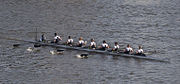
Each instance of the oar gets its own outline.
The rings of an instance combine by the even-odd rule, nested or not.
[[[13,47],[17,47],[21,45],[19,44],[13,44]]]
[[[66,50],[63,49],[57,49],[57,52],[62,52]]]
[[[86,53],[82,54],[79,56],[83,56],[87,57],[89,55]]]
[[[13,44],[13,47],[17,47],[28,44],[30,43],[20,43],[22,44],[18,43]]]
[[[6,37],[1,37],[0,35],[0,39],[12,40],[17,41],[27,42],[27,41],[19,39]]]
[[[148,55],[152,55],[152,53],[145,52],[144,54]]]
[[[21,41],[26,43],[19,44],[21,43],[17,43],[13,44],[13,47],[18,47],[22,45],[29,44],[29,42],[19,39],[6,37],[1,37],[0,35],[0,39],[12,40],[17,41]]]
[[[41,45],[39,44],[34,44],[34,47],[41,47]]]
[[[156,49],[155,51],[149,51],[144,53],[144,54],[149,55],[151,55],[157,53]]]
[[[0,36],[1,39],[12,40],[17,41],[21,41],[26,43],[18,44],[20,43],[13,44],[14,47],[20,47],[18,46],[23,45],[31,43],[32,42],[30,42],[23,40],[14,38],[2,37]],[[36,44],[34,44],[34,47],[40,47],[42,45]]]

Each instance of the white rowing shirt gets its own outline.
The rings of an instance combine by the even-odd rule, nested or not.
[[[127,46],[126,51],[132,51],[134,50],[130,47],[128,47]]]
[[[108,46],[108,44],[107,43],[103,43],[102,46],[103,47],[107,48]]]
[[[69,42],[73,43],[73,39],[68,39],[68,41],[66,42],[71,43]]]
[[[61,39],[61,37],[59,36],[55,36],[54,39],[56,40],[57,39]]]
[[[96,43],[95,42],[91,42],[90,45],[91,46],[95,45],[96,47]]]
[[[115,45],[114,47],[115,49],[119,49],[120,48],[119,45]]]
[[[139,53],[143,53],[143,49],[139,49],[138,52]]]
[[[85,42],[83,40],[79,40],[79,44],[84,44]]]

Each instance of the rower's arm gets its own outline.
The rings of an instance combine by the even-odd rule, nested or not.
[[[59,39],[62,40],[61,36]]]
[[[130,51],[133,52],[133,49]]]

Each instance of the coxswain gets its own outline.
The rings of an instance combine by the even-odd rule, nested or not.
[[[61,40],[63,39],[61,37],[56,34],[58,33],[54,33],[54,37],[55,35],[54,39],[54,43],[57,43]]]
[[[91,39],[91,42],[89,47],[91,48],[89,49],[95,49],[96,48],[96,44],[94,39]]]
[[[120,47],[119,46],[118,42],[115,42],[114,45],[114,49],[113,47],[112,51],[118,51]]]
[[[71,36],[68,36],[68,39],[66,43],[68,44],[66,45],[72,46],[73,42],[73,40]]]
[[[129,54],[132,52],[133,52],[133,50],[130,46],[129,43],[124,51],[124,53]]]
[[[140,47],[139,45],[139,49],[136,51],[136,55],[140,55],[145,56],[144,52],[141,45]]]
[[[83,47],[85,44],[85,42],[81,36],[79,39],[78,45],[76,46],[80,47]]]
[[[38,41],[43,42],[47,41],[46,40],[46,36],[45,38],[44,34],[42,34],[40,40]]]
[[[104,39],[103,42],[101,46],[98,48],[101,50],[107,50],[105,49],[109,48],[109,46]]]

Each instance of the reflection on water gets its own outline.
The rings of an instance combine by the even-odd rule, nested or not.
[[[151,83],[156,84],[178,84],[180,76],[180,68],[179,54],[180,30],[179,26],[180,20],[180,7],[178,0],[112,0],[114,1],[106,0],[41,0],[33,0],[29,1],[25,0],[2,0],[0,3],[0,51],[0,83],[11,84],[13,83],[18,84],[24,83],[41,84],[107,84],[149,84]],[[130,58],[127,58],[91,53],[88,59],[80,59],[76,58],[76,54],[87,53],[82,51],[66,50],[62,55],[53,55],[49,53],[55,48],[47,47],[40,47],[39,52],[29,52],[25,49],[34,45],[28,44],[22,45],[17,48],[13,48],[12,45],[19,42],[2,39],[2,37],[18,38],[26,40],[34,40],[36,27],[38,30],[38,36],[45,34],[48,39],[52,38],[55,31],[63,38],[63,41],[67,40],[67,36],[71,35],[76,43],[80,36],[83,36],[85,40],[90,41],[90,38],[94,38],[98,45],[100,45],[104,39],[113,47],[113,42],[118,41],[123,49],[129,42],[136,51],[139,45],[143,45],[145,51],[158,51],[158,53],[150,55],[159,58],[170,58],[171,62],[170,64],[159,62],[155,62]]]

